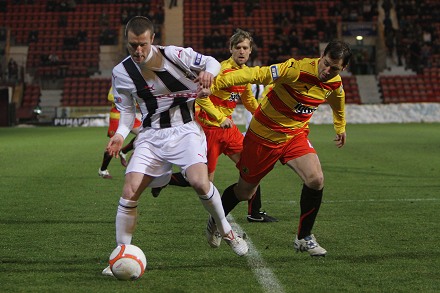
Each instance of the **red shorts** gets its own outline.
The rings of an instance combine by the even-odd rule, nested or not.
[[[111,119],[110,117],[109,121],[109,125],[107,135],[109,138],[113,137],[116,132],[118,128],[119,123],[119,119]],[[138,128],[141,126],[141,122],[139,119],[135,118],[133,128]]]
[[[235,124],[232,128],[210,127],[204,126],[202,125],[206,137],[207,143],[207,151],[208,173],[211,173],[215,171],[218,160],[218,158],[221,154],[230,155],[241,152],[243,148],[243,135]]]
[[[309,130],[300,133],[289,141],[281,146],[277,147],[272,147],[261,144],[251,137],[253,135],[246,135],[243,144],[243,149],[240,160],[237,164],[237,167],[240,171],[240,175],[246,182],[253,183],[259,183],[265,175],[266,175],[271,171],[278,160],[284,165],[291,160],[310,153],[316,153],[316,151],[308,140],[308,136]]]

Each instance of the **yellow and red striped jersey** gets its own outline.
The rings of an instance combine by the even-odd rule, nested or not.
[[[212,87],[212,92],[233,85],[252,83],[268,85],[272,87],[264,96],[259,107],[255,112],[247,132],[257,137],[263,144],[271,146],[278,146],[288,141],[307,127],[313,114],[317,109],[319,105],[327,101],[333,110],[333,121],[335,130],[337,134],[345,132],[345,93],[342,86],[342,81],[339,75],[326,82],[321,82],[318,78],[318,66],[319,58],[306,58],[298,60],[292,58],[282,63],[260,67],[247,67],[238,71],[222,73],[216,77]]]
[[[253,94],[252,93],[251,86],[248,82],[247,84],[237,85],[232,84],[227,87],[216,90],[207,98],[197,98],[196,103],[200,106],[200,110],[197,115],[198,121],[203,124],[210,126],[220,127],[220,125],[227,117],[230,118],[236,107],[237,103],[240,99],[247,110],[254,113],[258,106],[258,104]],[[244,65],[242,67],[238,66],[232,57],[227,60],[221,62],[221,73],[225,74],[229,72],[239,71],[248,66]]]
[[[119,120],[120,118],[120,113],[116,108],[116,106],[114,102],[114,97],[112,93],[112,87],[111,87],[108,93],[108,94],[107,98],[110,103],[111,101],[110,118],[111,119],[115,119]]]

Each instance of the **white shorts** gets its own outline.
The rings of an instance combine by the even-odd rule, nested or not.
[[[193,121],[180,126],[160,129],[150,128],[142,129],[138,135],[134,143],[134,150],[125,173],[136,172],[145,174],[156,178],[150,183],[149,187],[159,187],[163,186],[169,182],[172,172],[173,165],[177,166],[184,172],[190,166],[197,163],[207,163],[206,155],[207,151],[206,139],[203,131],[197,122]]]

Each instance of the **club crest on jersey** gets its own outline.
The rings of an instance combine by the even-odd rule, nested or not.
[[[120,97],[114,97],[114,102],[117,103],[121,103],[122,102],[122,98]]]
[[[149,85],[145,85],[144,88],[145,89],[149,90],[150,91],[154,91],[155,89],[154,88],[154,84],[150,86]]]
[[[200,53],[197,53],[195,60],[194,65],[199,65],[201,64],[202,56]]]
[[[270,68],[273,81],[274,80],[276,80],[279,76],[278,67],[276,65],[272,65]]]

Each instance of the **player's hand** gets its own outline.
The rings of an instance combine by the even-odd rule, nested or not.
[[[230,118],[226,117],[226,118],[221,124],[220,122],[220,127],[224,129],[227,128],[231,128],[234,124],[232,120]]]
[[[210,94],[211,96],[211,92],[210,88],[203,88],[203,87],[199,85],[197,91],[197,98],[205,98],[209,96]]]
[[[345,133],[337,134],[334,140],[336,142],[336,146],[339,148],[343,147],[345,145],[346,139],[346,133],[344,132]]]
[[[113,137],[111,137],[109,142],[107,145],[106,150],[108,153],[110,155],[116,158],[119,158],[119,151],[121,150],[124,140],[124,139],[121,134],[116,133]]]
[[[199,83],[199,85],[203,88],[208,88],[211,86],[214,79],[214,75],[206,71],[201,71],[198,76],[195,80],[194,82]]]

